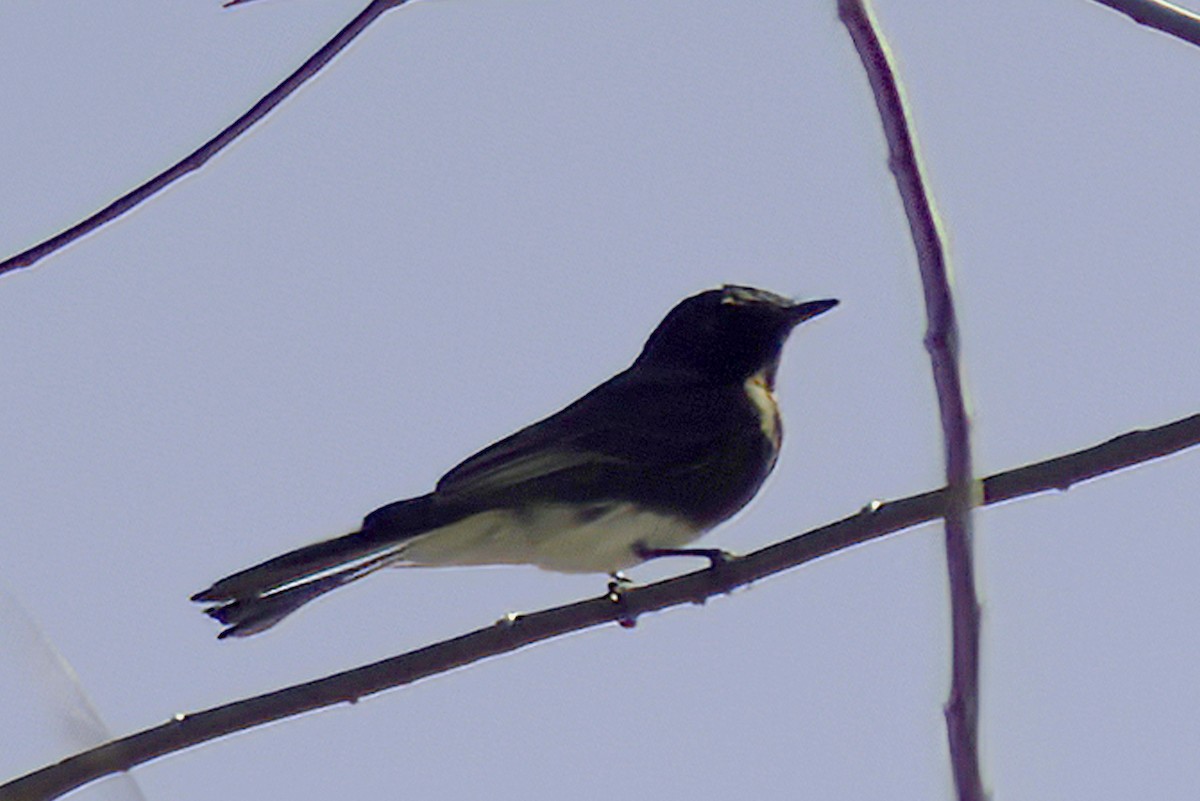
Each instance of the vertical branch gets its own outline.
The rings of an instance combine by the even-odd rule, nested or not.
[[[183,176],[198,169],[276,107],[302,85],[317,74],[330,60],[377,18],[390,9],[403,5],[410,0],[372,0],[369,5],[297,69],[257,102],[251,108],[198,148],[170,167],[81,221],[46,240],[0,262],[0,274],[30,266],[45,257],[121,216]]]
[[[895,177],[909,223],[918,258],[928,319],[925,345],[930,355],[942,426],[948,491],[945,509],[946,549],[952,617],[952,683],[945,709],[950,754],[958,797],[963,801],[985,800],[978,754],[978,691],[980,616],[975,587],[971,547],[971,508],[977,501],[978,486],[972,475],[968,419],[959,367],[957,326],[938,221],[922,178],[913,138],[885,45],[876,33],[864,0],[838,0],[839,15],[848,30],[864,66],[877,103],[889,149],[889,167]]]

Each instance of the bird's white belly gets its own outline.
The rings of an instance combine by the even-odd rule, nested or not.
[[[435,565],[533,564],[545,569],[568,573],[583,572],[610,573],[630,567],[642,561],[633,551],[638,542],[650,548],[678,548],[695,540],[703,532],[679,517],[638,509],[627,503],[615,503],[584,517],[579,516],[576,507],[565,504],[549,504],[520,511],[498,510],[483,512],[413,538],[398,549],[398,556],[410,565]]]

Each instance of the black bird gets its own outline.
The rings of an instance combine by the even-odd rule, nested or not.
[[[227,627],[219,636],[245,636],[265,630],[309,600],[387,565],[531,564],[561,572],[616,572],[653,557],[689,554],[718,558],[719,551],[682,548],[747,505],[774,467],[781,443],[781,421],[773,389],[783,344],[796,325],[834,308],[838,300],[794,301],[760,289],[726,285],[682,300],[659,324],[632,365],[564,409],[488,447],[451,469],[429,494],[388,504],[367,515],[358,531],[294,550],[222,579],[191,599],[216,604],[205,611]]]

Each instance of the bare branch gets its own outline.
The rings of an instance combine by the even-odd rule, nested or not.
[[[838,551],[938,518],[946,506],[945,490],[938,490],[892,502],[870,506],[855,515],[767,547],[723,565],[625,591],[619,604],[605,596],[509,619],[450,640],[335,675],[187,715],[68,758],[0,786],[0,801],[38,801],[53,798],[101,777],[129,769],[150,760],[231,733],[337,703],[348,702],[564,634],[686,603],[702,603],[708,598]],[[1094,447],[992,476],[983,482],[984,504],[993,504],[1054,489],[1064,490],[1081,481],[1200,445],[1200,413],[1157,428],[1127,433]]]
[[[276,107],[319,71],[377,18],[390,9],[403,5],[410,0],[372,0],[366,8],[290,75],[263,97],[248,110],[216,135],[172,166],[75,225],[28,249],[0,262],[0,274],[27,267],[124,214],[183,176],[198,169]]]
[[[1178,6],[1159,0],[1095,0],[1099,3],[1127,15],[1137,23],[1154,28],[1191,44],[1200,46],[1200,17]]]
[[[918,258],[928,320],[925,345],[930,355],[942,426],[948,492],[945,513],[945,539],[952,619],[952,683],[945,708],[950,754],[958,797],[963,801],[983,801],[985,797],[978,754],[978,694],[980,615],[973,572],[971,511],[978,488],[973,481],[968,419],[959,366],[958,329],[938,220],[921,173],[914,139],[886,47],[877,34],[864,0],[839,0],[839,15],[851,35],[872,87],[889,147],[889,164],[902,198]]]

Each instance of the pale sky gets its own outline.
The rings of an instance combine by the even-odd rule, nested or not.
[[[3,631],[18,632],[17,603],[66,660],[111,732],[125,735],[168,718],[384,658],[486,625],[510,611],[531,611],[601,593],[605,579],[510,568],[389,571],[319,601],[263,636],[225,643],[188,596],[224,574],[314,540],[345,532],[381,503],[426,492],[461,457],[566,403],[628,364],[660,317],[681,297],[729,281],[805,297],[839,297],[843,304],[791,340],[778,381],[787,435],[777,471],[753,505],[702,542],[741,552],[939,483],[941,452],[915,261],[864,76],[831,1],[752,3],[424,0],[390,13],[247,139],[120,222],[25,271],[0,278],[0,534]],[[132,772],[145,798],[572,798],[950,799],[942,709],[948,682],[948,620],[940,527],[929,525],[810,564],[712,602],[567,637],[363,701],[247,732],[158,760]],[[996,472],[1198,412],[1200,301],[1200,52],[1085,0],[967,3],[878,1],[881,22],[898,60],[955,267],[979,473]],[[1190,452],[1077,487],[980,512],[977,551],[984,620],[982,733],[986,776],[996,799],[1192,799],[1200,779],[1200,582],[1200,453]],[[5,256],[57,231],[183,155],[244,110],[359,10],[366,0],[265,0],[224,12],[216,2],[65,4],[5,0],[0,18],[0,250]],[[80,749],[63,722],[72,709],[28,640],[0,650],[1,776],[10,778]],[[129,798],[129,787],[107,781],[71,798]],[[685,567],[668,563],[630,571],[644,581]]]

